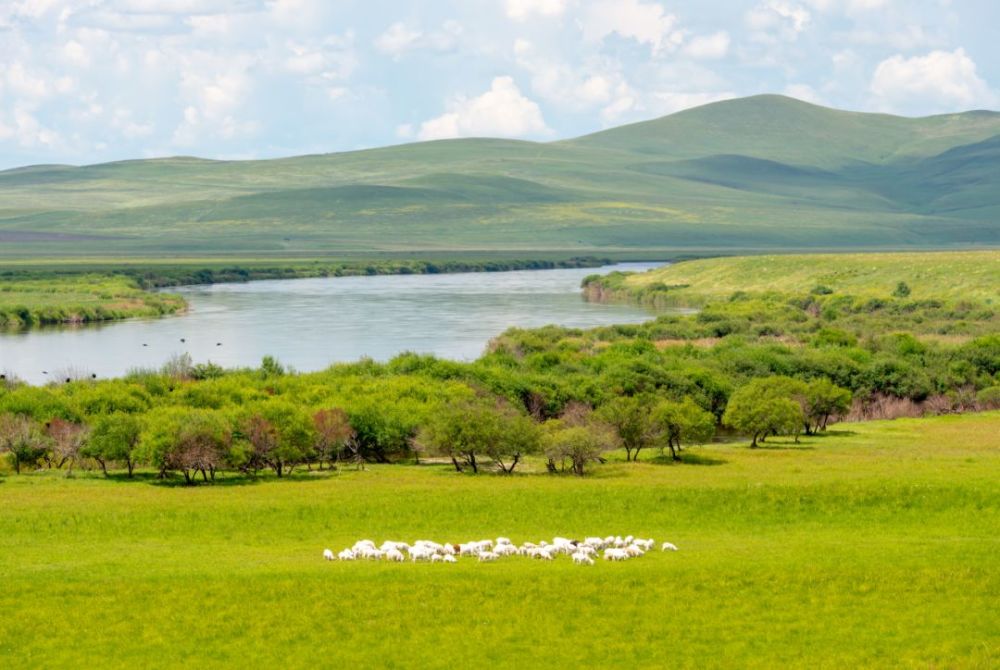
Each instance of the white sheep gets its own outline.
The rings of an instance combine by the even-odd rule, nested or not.
[[[457,560],[453,554],[445,554],[442,559],[444,563],[457,563]]]
[[[592,548],[595,550],[599,551],[605,548],[606,544],[602,538],[596,537],[587,537],[583,544]]]
[[[510,539],[505,537],[498,537],[496,540],[496,544],[497,546],[502,545],[511,545],[512,543]]]
[[[484,551],[479,553],[478,560],[481,562],[491,562],[496,560],[499,556],[495,553],[491,551]]]
[[[678,551],[677,546],[672,543],[668,542],[664,542],[661,546],[661,551]]]
[[[584,553],[577,552],[572,555],[572,559],[575,564],[594,565],[594,560],[588,555]]]
[[[346,549],[338,553],[338,558],[343,561],[352,561],[356,559],[355,553],[350,549]]]
[[[433,563],[441,562],[443,560],[443,556],[442,555],[437,553],[433,553],[430,557],[430,562]]]
[[[636,545],[640,547],[645,551],[651,551],[655,544],[655,542],[653,539],[641,539],[637,538],[632,542]]]
[[[625,550],[620,548],[610,548],[604,551],[604,560],[617,561],[623,561],[628,559],[629,557]]]
[[[335,560],[335,556],[332,550],[328,549],[324,549],[323,554],[323,558],[328,561],[332,561]]]
[[[393,562],[401,562],[405,561],[405,557],[402,552],[395,548],[391,548],[385,552],[385,556],[386,560]]]
[[[497,544],[493,552],[500,556],[510,556],[518,553],[518,549],[511,544]]]
[[[625,553],[631,558],[635,558],[643,556],[645,552],[641,548],[635,544],[631,544],[624,549]]]

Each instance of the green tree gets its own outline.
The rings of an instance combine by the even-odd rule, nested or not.
[[[796,434],[800,431],[804,423],[804,415],[801,405],[797,402],[774,392],[769,392],[761,385],[752,383],[738,389],[732,396],[723,417],[723,423],[744,434],[752,437],[751,448],[757,448],[758,441],[769,435]]]
[[[297,406],[285,400],[275,399],[251,405],[248,409],[241,425],[241,434],[250,445],[249,463],[256,473],[264,465],[271,468],[279,478],[291,472],[297,464],[302,463],[307,457],[314,443],[314,425],[311,416]]]
[[[161,478],[171,471],[181,471],[187,484],[193,484],[197,474],[201,473],[203,480],[215,479],[216,472],[225,464],[232,441],[232,432],[229,419],[225,413],[218,411],[170,407],[150,414],[147,420],[140,451],[144,460],[148,461],[159,469]]]
[[[651,403],[645,398],[641,396],[620,396],[613,399],[601,407],[597,413],[601,419],[616,430],[621,444],[626,451],[626,461],[637,461],[641,450],[651,445],[656,439],[656,429],[651,413]]]
[[[57,468],[61,468],[68,462],[67,477],[71,476],[73,467],[77,459],[80,455],[87,442],[89,430],[87,426],[83,424],[67,421],[57,417],[51,420],[45,428],[45,433],[50,442],[52,456],[56,463]]]
[[[45,442],[38,430],[37,424],[28,416],[6,413],[0,415],[0,453],[8,452],[14,465],[15,473],[20,474],[22,465],[34,466],[46,451]]]
[[[603,455],[618,446],[617,435],[612,427],[596,419],[588,406],[572,402],[560,418],[547,421],[544,425],[544,450],[547,457],[550,472],[556,472],[555,461],[570,461],[572,472],[578,476],[583,476],[588,462],[603,462]]]
[[[806,389],[804,410],[806,419],[807,430],[817,431],[826,429],[830,418],[841,416],[850,411],[852,402],[852,395],[850,391],[836,385],[827,378],[819,378],[809,382]]]
[[[681,401],[663,401],[654,408],[651,415],[653,423],[662,441],[670,450],[672,459],[676,461],[681,459],[678,454],[684,444],[709,442],[714,436],[716,428],[716,419],[713,414],[704,410],[690,398],[686,397]]]
[[[132,479],[137,462],[138,453],[143,431],[143,422],[138,416],[122,412],[115,412],[98,418],[93,427],[87,445],[83,451],[83,455],[93,458],[99,463],[105,475],[107,475],[107,462],[115,462],[122,463],[126,466],[128,477]]]

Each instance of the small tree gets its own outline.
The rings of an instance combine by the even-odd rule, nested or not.
[[[117,462],[125,464],[129,478],[133,477],[138,457],[138,451],[142,435],[143,427],[142,421],[136,416],[122,412],[115,412],[97,419],[82,455],[94,458],[107,476],[107,462]]]
[[[50,440],[53,458],[56,462],[57,468],[62,468],[68,461],[67,477],[71,476],[73,467],[86,443],[89,431],[87,425],[71,422],[57,417],[51,420],[46,427],[46,434]]]
[[[850,411],[853,397],[850,391],[835,385],[829,379],[820,378],[809,382],[806,389],[804,410],[806,419],[807,432],[812,431],[826,430],[828,423],[831,418],[843,416]]]
[[[621,396],[613,399],[598,410],[598,416],[604,421],[615,429],[622,445],[626,451],[626,461],[637,461],[641,450],[653,444],[656,438],[656,428],[652,419],[650,402],[639,396]]]
[[[588,407],[580,403],[569,403],[560,419],[551,420],[545,423],[544,446],[550,472],[555,472],[555,460],[569,461],[574,474],[582,477],[585,473],[586,465],[591,462],[603,462],[603,454],[619,446],[616,432],[612,427],[596,419]]]
[[[750,384],[739,389],[732,395],[723,417],[723,423],[744,434],[752,437],[751,447],[756,448],[760,439],[772,434],[797,434],[805,422],[801,405],[795,401],[774,393],[763,392],[760,385]]]
[[[332,465],[343,448],[353,439],[355,432],[350,423],[349,417],[342,408],[321,409],[313,414],[312,418],[315,436],[314,448],[321,470],[325,461]]]
[[[899,281],[892,295],[897,298],[905,298],[911,295],[911,289],[905,281]]]
[[[293,404],[282,400],[271,400],[251,406],[242,424],[242,435],[250,445],[250,452],[247,462],[256,474],[265,465],[271,468],[279,478],[291,472],[297,464],[304,461],[314,441],[314,426],[310,416]]]
[[[659,431],[660,439],[670,450],[672,459],[676,461],[680,460],[678,453],[684,444],[709,442],[714,436],[716,427],[716,420],[713,414],[703,409],[689,397],[685,397],[682,402],[664,401],[657,405],[652,412],[652,422]]]
[[[27,465],[34,465],[45,454],[46,448],[34,422],[28,416],[9,414],[1,414],[0,419],[0,453],[10,453],[15,469],[15,473],[20,474],[22,464]]]

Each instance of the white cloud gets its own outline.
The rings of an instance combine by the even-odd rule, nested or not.
[[[978,106],[987,107],[997,104],[998,96],[977,73],[977,66],[962,48],[950,52],[935,50],[924,56],[906,58],[898,54],[882,61],[876,68],[869,86],[879,107],[887,111],[893,111],[905,108],[927,111],[958,111]]]
[[[374,40],[374,45],[378,51],[397,59],[407,52],[420,49],[427,49],[441,52],[453,50],[457,45],[463,31],[462,25],[456,21],[450,20],[444,23],[439,30],[428,33],[412,28],[401,22],[394,23]]]
[[[545,135],[551,132],[544,120],[540,107],[522,94],[512,77],[503,76],[493,79],[490,90],[475,98],[458,97],[448,103],[446,113],[440,116],[422,123],[418,135],[419,140],[431,140],[478,136],[501,137],[519,137]]]
[[[812,18],[810,12],[803,6],[784,0],[766,0],[747,12],[745,19],[747,25],[753,32],[756,39],[764,41],[771,41],[778,39],[789,41],[794,40],[810,23]]]
[[[614,34],[633,39],[642,44],[649,45],[655,54],[675,49],[683,40],[683,33],[675,28],[677,20],[674,15],[666,13],[660,3],[637,0],[598,0],[587,8],[581,22],[584,40],[591,43],[597,43]]]
[[[720,59],[725,57],[728,53],[731,41],[728,32],[724,31],[720,31],[710,35],[697,36],[689,40],[684,46],[683,53],[691,57],[698,59]]]
[[[568,3],[567,0],[506,0],[506,13],[509,18],[519,21],[524,21],[530,18],[534,15],[545,17],[554,17],[562,15],[566,11]]]

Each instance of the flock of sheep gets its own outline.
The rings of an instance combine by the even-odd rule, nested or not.
[[[372,540],[362,540],[336,554],[330,549],[323,550],[323,558],[328,561],[383,560],[394,562],[403,562],[408,558],[414,562],[433,562],[456,563],[459,557],[474,557],[480,562],[493,562],[503,557],[520,556],[551,561],[561,554],[569,555],[575,564],[594,565],[596,557],[603,552],[603,560],[622,561],[640,557],[655,547],[655,540],[638,538],[630,536],[589,537],[582,541],[557,537],[550,543],[542,541],[538,544],[527,542],[519,546],[514,544],[506,537],[455,544],[418,540],[412,544],[394,541],[385,541],[378,547]],[[669,542],[662,542],[660,551],[677,551],[677,547]]]

